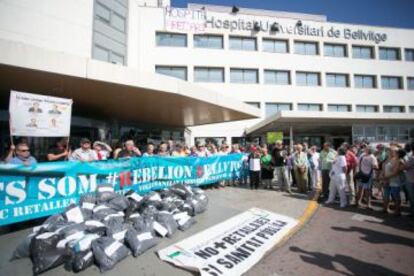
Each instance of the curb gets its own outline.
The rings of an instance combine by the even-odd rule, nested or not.
[[[292,229],[271,249],[263,256],[262,260],[268,255],[285,244],[289,239],[301,230],[302,230],[307,223],[313,216],[316,212],[319,206],[318,201],[317,201],[321,192],[321,190],[316,190],[316,191],[308,204],[304,212],[298,219],[298,224]]]

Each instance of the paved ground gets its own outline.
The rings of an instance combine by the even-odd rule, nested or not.
[[[303,213],[308,203],[307,196],[299,195],[289,195],[280,192],[265,190],[250,191],[249,189],[228,187],[223,189],[217,189],[207,190],[209,198],[209,209],[203,214],[196,217],[197,223],[190,229],[186,232],[179,232],[170,239],[163,239],[161,243],[152,250],[148,251],[137,258],[130,256],[119,264],[112,270],[104,274],[107,275],[120,275],[124,276],[129,275],[191,275],[189,272],[175,267],[165,262],[161,262],[154,252],[225,220],[252,207],[257,207],[296,218],[300,217]],[[22,275],[26,276],[31,274],[32,262],[28,259],[17,260],[12,262],[8,261],[14,249],[17,245],[30,230],[29,228],[0,236],[0,275],[4,275],[17,276]],[[65,271],[62,266],[44,273],[44,275],[74,275]],[[79,274],[80,275],[100,275],[99,270],[94,266]]]
[[[269,275],[305,275],[310,276],[315,275],[414,275],[414,266],[413,262],[414,250],[414,221],[406,217],[399,217],[387,216],[379,211],[365,210],[353,208],[347,208],[343,210],[333,207],[320,207],[311,221],[297,234],[276,250],[272,252],[248,272],[246,276]]]

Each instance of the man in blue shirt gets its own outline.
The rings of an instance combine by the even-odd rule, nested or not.
[[[12,164],[29,166],[37,164],[37,160],[33,157],[31,156],[29,147],[27,143],[20,143],[15,146],[11,145],[9,153],[6,159],[6,163],[8,164]],[[17,156],[13,157],[13,156],[13,152],[15,152]]]

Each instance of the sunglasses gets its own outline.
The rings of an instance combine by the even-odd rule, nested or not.
[[[28,152],[31,150],[29,149],[21,149],[17,151],[21,152]]]

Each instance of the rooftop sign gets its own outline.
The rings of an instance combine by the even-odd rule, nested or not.
[[[203,33],[213,29],[231,31],[229,32],[237,31],[264,32],[273,35],[281,34],[294,35],[309,37],[324,37],[351,40],[373,42],[377,44],[387,41],[387,34],[378,32],[372,30],[368,30],[348,28],[339,28],[332,26],[324,26],[320,24],[316,26],[298,21],[294,24],[280,24],[277,19],[271,20],[266,19],[262,20],[241,18],[235,15],[231,19],[227,18],[221,18],[214,16],[210,16],[206,10],[200,9],[199,10],[178,8],[166,7],[164,12],[165,16],[165,29],[170,31]]]

